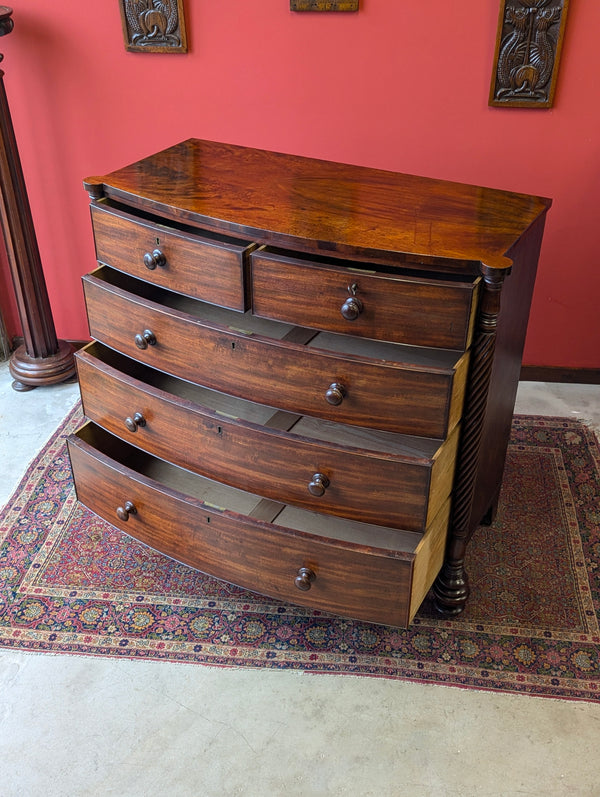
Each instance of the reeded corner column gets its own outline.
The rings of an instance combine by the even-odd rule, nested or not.
[[[72,345],[57,339],[19,155],[3,80],[4,72],[0,69],[0,217],[25,343],[13,353],[9,363],[9,370],[14,379],[13,389],[23,391],[64,381],[76,374]],[[13,30],[12,8],[0,5],[0,37],[8,34]]]

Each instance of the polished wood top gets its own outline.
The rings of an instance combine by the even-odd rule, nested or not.
[[[347,258],[363,258],[392,263],[422,259],[451,270],[446,258],[459,261],[464,272],[466,262],[475,270],[481,264],[491,269],[511,267],[510,250],[532,223],[550,207],[551,200],[527,195],[213,142],[191,139],[102,177],[89,178],[84,184],[93,197],[107,196],[168,218],[265,243],[319,254],[336,253]]]

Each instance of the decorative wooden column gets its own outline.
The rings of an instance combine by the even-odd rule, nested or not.
[[[458,460],[458,476],[454,491],[452,515],[444,564],[433,586],[434,602],[440,612],[447,615],[455,615],[463,611],[469,595],[469,585],[464,563],[467,546],[480,519],[471,516],[478,462],[481,445],[483,423],[493,362],[501,295],[506,271],[489,269],[482,266],[483,290],[472,353],[471,367]],[[489,507],[488,513],[493,516],[496,505]]]
[[[67,342],[57,340],[19,155],[3,80],[4,72],[0,69],[0,217],[25,342],[13,354],[9,363],[10,374],[14,377],[13,389],[23,391],[63,381],[73,376],[75,372],[73,349]],[[6,35],[13,30],[12,8],[0,5],[0,36]]]

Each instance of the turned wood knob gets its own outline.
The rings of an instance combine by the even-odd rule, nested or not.
[[[127,417],[125,420],[125,425],[130,432],[135,433],[139,427],[144,427],[146,424],[146,420],[142,414],[137,412],[131,417]]]
[[[350,296],[345,301],[341,307],[341,314],[346,320],[353,321],[360,315],[363,309],[363,303],[355,296]]]
[[[135,506],[132,502],[128,501],[123,506],[119,506],[116,510],[117,517],[124,522],[128,521],[130,514],[136,514],[137,510]]]
[[[298,570],[298,573],[295,579],[295,585],[299,590],[303,591],[307,591],[311,589],[312,582],[316,579],[316,575],[310,568],[303,567]]]
[[[156,344],[156,338],[152,331],[148,330],[144,330],[143,334],[136,334],[134,339],[135,341],[135,345],[140,349],[146,349],[148,345],[152,345],[152,346]]]
[[[328,477],[320,473],[315,473],[308,485],[308,491],[314,496],[319,497],[323,495],[330,483]]]
[[[325,398],[329,404],[336,406],[342,403],[343,398],[345,397],[346,393],[344,386],[339,383],[332,383],[329,387],[325,394]]]
[[[154,249],[152,253],[148,252],[144,255],[143,260],[144,264],[148,270],[155,270],[157,266],[164,267],[166,264],[166,258],[164,254],[158,249]]]

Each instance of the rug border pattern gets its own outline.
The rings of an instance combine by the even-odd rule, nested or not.
[[[600,631],[598,623],[597,589],[591,589],[587,568],[575,566],[573,570],[579,583],[579,595],[584,597],[580,612],[588,620],[588,633],[568,633],[563,630],[557,635],[547,629],[529,628],[500,624],[457,621],[440,618],[416,622],[413,631],[418,636],[422,628],[434,638],[443,652],[445,639],[452,637],[456,645],[471,635],[484,634],[491,638],[521,640],[538,651],[558,637],[560,646],[571,646],[594,665],[589,676],[552,673],[545,675],[522,668],[505,671],[463,661],[455,664],[442,660],[420,660],[403,655],[401,647],[386,654],[370,655],[363,651],[358,658],[349,646],[347,655],[339,651],[281,649],[271,644],[245,645],[227,638],[206,642],[143,638],[138,635],[81,633],[21,626],[9,628],[0,622],[0,647],[32,651],[198,663],[216,666],[284,668],[320,673],[365,675],[515,693],[596,701],[600,699],[600,680],[598,670]],[[185,604],[188,608],[216,614],[219,610],[209,598],[184,598],[146,593],[41,586],[39,579],[45,561],[59,542],[63,526],[77,506],[74,487],[62,485],[63,493],[60,512],[46,519],[44,541],[34,554],[36,567],[29,567],[19,589],[19,595],[66,601],[72,599],[112,602],[123,607],[156,604],[175,610]],[[41,476],[58,459],[65,456],[65,437],[81,424],[81,411],[78,403],[26,471],[19,485],[0,514],[0,545],[19,521],[24,508],[35,496],[38,472]],[[234,620],[226,616],[242,610],[247,616],[284,615],[292,621],[315,624],[332,622],[325,613],[255,598],[248,592],[224,610],[223,627]],[[553,456],[556,475],[564,494],[571,493],[570,507],[563,504],[574,564],[586,560],[577,513],[577,501],[560,448],[540,444],[538,448]],[[584,437],[600,482],[600,447],[594,434],[580,421],[555,417],[516,416],[513,426],[568,430]],[[342,635],[359,626],[368,634],[369,625],[334,618]]]

